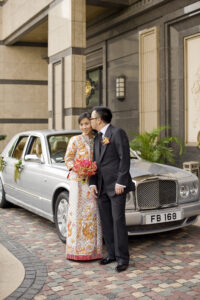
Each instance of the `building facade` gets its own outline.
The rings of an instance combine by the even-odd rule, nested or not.
[[[181,165],[184,160],[200,160],[200,151],[197,147],[197,137],[200,130],[200,65],[199,61],[200,45],[200,1],[189,0],[36,0],[0,0],[0,134],[7,134],[8,138],[5,142],[16,132],[29,129],[56,128],[77,128],[77,119],[79,114],[95,105],[107,105],[113,110],[113,123],[125,129],[131,139],[136,132],[148,131],[161,125],[171,126],[164,134],[180,137],[184,141],[186,152],[176,164]]]

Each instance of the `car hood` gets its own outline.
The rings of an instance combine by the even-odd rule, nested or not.
[[[195,176],[191,173],[182,169],[167,165],[155,163],[153,163],[143,160],[137,159],[139,160],[131,160],[130,171],[131,177],[136,180],[140,178],[162,176],[166,178],[174,179],[179,180],[177,179],[190,178]],[[54,168],[63,170],[67,172],[68,171],[66,166],[64,162],[60,163],[52,164],[53,168]]]
[[[194,176],[193,174],[182,169],[167,165],[155,163],[153,163],[143,160],[137,159],[139,160],[131,160],[130,172],[133,179],[135,179],[143,177],[161,176],[173,179],[177,179],[190,178]]]

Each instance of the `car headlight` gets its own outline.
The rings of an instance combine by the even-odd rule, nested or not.
[[[134,192],[130,191],[132,192],[127,193],[126,196],[126,209],[135,209],[135,196]]]
[[[198,194],[198,185],[195,181],[190,188],[190,193],[194,196]]]
[[[189,196],[189,192],[190,192],[189,186],[185,185],[181,185],[183,186],[180,186],[180,196],[183,198],[187,198]]]

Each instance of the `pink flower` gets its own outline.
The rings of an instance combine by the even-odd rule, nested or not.
[[[79,177],[83,179],[91,176],[95,174],[97,170],[97,166],[95,161],[94,163],[92,160],[87,160],[83,159],[83,160],[76,159],[76,160],[73,167],[73,171],[78,174]]]

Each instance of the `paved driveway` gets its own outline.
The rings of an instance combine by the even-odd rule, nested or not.
[[[136,299],[144,300],[153,299],[189,299],[200,299],[200,227],[196,225],[180,230],[160,234],[137,237],[129,237],[129,246],[131,257],[131,261],[135,260],[136,265],[134,268],[131,262],[128,270],[119,274],[115,272],[115,263],[108,266],[100,266],[97,261],[89,262],[74,262],[65,259],[65,245],[61,243],[56,234],[54,225],[48,221],[24,210],[20,208],[12,208],[10,209],[0,209],[0,235],[1,243],[5,246],[23,263],[26,273],[25,279],[21,285],[8,299],[33,299],[37,300],[50,299]]]

